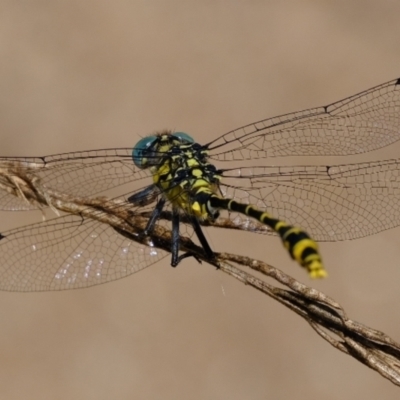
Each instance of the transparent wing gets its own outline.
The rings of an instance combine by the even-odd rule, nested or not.
[[[168,253],[157,248],[144,246],[126,238],[107,225],[91,220],[82,220],[80,216],[69,215],[16,229],[3,233],[0,243],[0,290],[11,291],[41,291],[83,288],[108,282],[128,276],[145,268],[165,257]]]
[[[46,186],[64,193],[85,197],[91,196],[131,182],[139,181],[150,176],[150,172],[136,167],[131,158],[132,148],[126,148],[115,149],[95,150],[61,154],[42,157],[7,157],[0,158],[0,169],[10,165],[28,170],[43,180]],[[0,210],[21,210],[31,209],[35,207],[2,190],[0,194]]]
[[[271,118],[241,127],[223,135],[208,144],[211,159],[223,161],[234,161],[281,156],[328,155],[340,156],[367,152],[381,148],[399,140],[400,136],[400,79],[396,79],[324,107],[315,108]]]
[[[400,159],[393,160],[332,166],[306,166],[242,168],[227,170],[223,173],[224,179],[221,188],[224,195],[241,202],[253,204],[290,223],[304,228],[315,239],[321,241],[333,241],[354,239],[374,234],[400,225]],[[246,216],[236,216],[244,222],[248,223]]]

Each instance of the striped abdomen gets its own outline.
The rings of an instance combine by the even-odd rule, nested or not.
[[[306,268],[312,278],[324,278],[327,274],[322,263],[321,257],[318,250],[318,244],[305,232],[299,228],[291,226],[285,222],[275,218],[266,212],[264,212],[251,205],[242,204],[233,200],[221,198],[215,195],[211,195],[208,200],[208,206],[212,209],[224,209],[240,213],[251,217],[268,226],[278,233],[282,240],[284,245],[289,252],[292,258],[298,262],[302,266]]]

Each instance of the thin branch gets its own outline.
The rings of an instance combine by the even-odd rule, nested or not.
[[[206,258],[202,248],[193,243],[189,237],[181,236],[181,251],[189,252],[195,255],[197,259],[215,266],[229,275],[269,296],[284,305],[307,321],[317,334],[337,349],[366,365],[400,387],[400,345],[385,334],[354,321],[348,318],[343,308],[335,301],[316,289],[308,287],[278,269],[258,260],[243,256],[225,253],[216,253],[215,258],[211,260]],[[40,208],[48,206],[55,210],[72,214],[78,214],[85,218],[89,218],[111,226],[122,235],[141,244],[150,245],[150,239],[140,235],[146,225],[149,217],[148,213],[132,212],[132,207],[124,201],[104,198],[86,198],[76,197],[47,188],[35,174],[35,169],[16,163],[8,163],[0,166],[0,189],[29,203]],[[151,245],[169,252],[171,245],[171,232],[158,223],[151,235]],[[269,283],[250,274],[237,266],[250,268],[259,272],[280,285]],[[163,216],[168,220],[168,215]]]

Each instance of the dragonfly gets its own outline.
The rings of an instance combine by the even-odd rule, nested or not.
[[[133,187],[117,202],[129,208],[132,216],[148,213],[149,217],[141,235],[151,237],[154,227],[161,223],[172,225],[171,265],[175,266],[184,258],[193,255],[189,252],[180,255],[179,233],[196,234],[207,259],[214,255],[202,231],[202,226],[219,220],[221,212],[242,227],[251,227],[253,219],[271,229],[261,232],[278,234],[292,258],[308,270],[311,276],[322,277],[325,273],[317,241],[338,241],[361,238],[400,225],[400,159],[343,164],[264,166],[263,161],[278,157],[317,156],[349,156],[373,151],[394,143],[400,139],[400,77],[329,105],[265,119],[230,131],[205,144],[198,144],[188,133],[164,131],[143,138],[132,148],[119,148],[73,152],[40,157],[0,157],[0,171],[11,166],[33,174],[53,190],[82,198],[99,195],[117,187]],[[125,277],[152,265],[168,255],[166,250],[155,247],[151,240],[146,244],[138,242],[114,227],[78,214],[65,215],[1,233],[0,238],[0,291],[38,291],[82,288],[104,283]],[[0,209],[4,211],[19,211],[35,209],[35,205],[4,189],[0,194]]]

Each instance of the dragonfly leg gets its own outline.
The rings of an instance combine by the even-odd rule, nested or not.
[[[144,230],[140,235],[147,236],[153,231],[156,222],[159,218],[164,207],[166,202],[166,198],[161,198],[157,203],[157,204],[151,215],[147,224]]]
[[[209,259],[213,259],[214,257],[214,253],[208,243],[202,230],[198,220],[195,216],[191,216],[191,223],[203,249],[207,258]]]
[[[178,265],[182,260],[189,257],[194,257],[201,265],[201,260],[196,254],[191,252],[187,252],[179,256],[178,257],[179,247],[179,230],[180,216],[178,211],[173,212],[172,219],[172,244],[171,248],[172,256],[171,265],[174,267]],[[207,258],[212,259],[214,258],[214,254],[207,241],[202,230],[197,218],[191,215],[190,221],[198,238]]]
[[[172,267],[176,267],[179,263],[181,259],[179,256],[180,239],[179,230],[180,216],[178,210],[174,209],[173,208],[172,219],[172,233],[171,254],[172,254],[171,259],[171,265]]]

